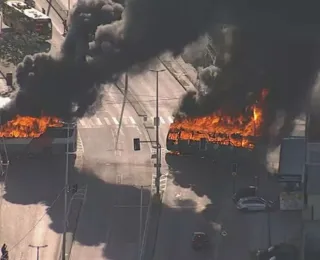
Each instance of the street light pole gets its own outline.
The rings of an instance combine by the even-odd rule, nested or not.
[[[142,245],[142,215],[143,211],[142,213],[143,201],[143,186],[141,186],[140,189],[140,206],[139,223],[139,252],[141,251]]]
[[[39,256],[40,258],[39,254],[40,256],[39,252],[40,248],[45,248],[49,245],[37,246],[29,245],[29,247],[34,248],[38,249],[37,250],[37,254],[36,259],[38,260],[40,259]]]
[[[156,128],[156,177],[155,181],[156,187],[156,193],[158,197],[160,194],[160,190],[161,164],[161,159],[160,155],[161,151],[159,151],[160,146],[159,141],[159,72],[161,72],[165,71],[164,69],[158,70],[152,70],[152,69],[149,71],[157,73],[156,74],[156,116],[155,120]]]
[[[268,236],[268,248],[271,247],[272,242],[271,239],[271,228],[270,213],[270,206],[268,206],[267,209],[267,220]]]
[[[69,143],[67,143],[66,152],[66,161],[65,176],[65,180],[64,199],[64,218],[63,227],[62,248],[62,260],[65,260],[66,258],[66,237],[68,218],[68,199],[69,179]],[[70,131],[70,125],[71,124],[67,123],[67,137],[69,137]]]

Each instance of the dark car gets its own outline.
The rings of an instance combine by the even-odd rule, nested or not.
[[[203,232],[195,232],[193,233],[192,242],[192,247],[194,250],[198,250],[202,249],[208,245],[209,243],[209,239],[207,234]]]
[[[243,188],[242,188],[237,191],[233,196],[232,198],[235,204],[236,203],[242,198],[249,197],[255,197],[257,194],[257,190],[255,186],[251,186]]]
[[[275,259],[292,260],[298,260],[299,258],[299,251],[297,247],[293,245],[284,243],[281,243],[264,250],[258,250],[256,256],[257,256],[257,260],[267,260],[272,259],[273,256]]]

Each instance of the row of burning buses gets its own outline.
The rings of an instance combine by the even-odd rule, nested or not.
[[[220,111],[209,116],[193,118],[176,119],[171,125],[167,137],[167,150],[179,154],[209,153],[217,150],[221,150],[221,147],[236,148],[247,148],[244,150],[252,150],[255,145],[255,137],[259,136],[263,118],[262,109],[262,102],[267,93],[264,91],[261,96],[260,100],[246,109],[246,116],[242,115],[235,117],[226,116]],[[68,145],[69,152],[75,152],[77,145],[77,127],[76,123],[68,122],[70,123],[63,122],[57,118],[45,116],[38,118],[22,116],[17,115],[14,119],[0,126],[0,137],[3,142],[1,142],[0,149],[7,149],[11,152],[21,152],[21,149],[30,152],[38,153],[49,152],[52,154],[60,154],[66,152],[66,145]]]

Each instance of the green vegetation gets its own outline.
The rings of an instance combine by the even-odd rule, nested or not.
[[[26,55],[34,54],[41,52],[50,52],[50,43],[46,42],[40,42],[34,34],[30,33],[22,34],[18,34],[13,32],[3,31],[0,37],[0,60],[5,63],[11,63],[16,65],[21,62]]]

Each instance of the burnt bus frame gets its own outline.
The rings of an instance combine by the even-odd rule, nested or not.
[[[237,147],[232,146],[232,142],[230,141],[229,140],[229,145],[210,142],[207,141],[207,149],[205,150],[200,150],[200,141],[194,140],[182,140],[180,139],[180,135],[181,131],[169,131],[166,138],[166,147],[168,151],[181,153],[179,154],[184,155],[198,155],[202,157],[203,156],[210,156],[218,150],[229,148],[229,150],[247,150],[251,151],[254,149],[249,149],[245,148]],[[169,135],[172,133],[178,133],[178,139],[176,140],[169,139]],[[256,144],[257,138],[254,137],[250,137],[250,143],[252,144]],[[183,144],[185,143],[188,142],[188,148],[191,148],[189,149],[184,149]],[[192,146],[197,147],[197,149],[192,149]],[[192,145],[192,143],[194,143],[197,145]]]

